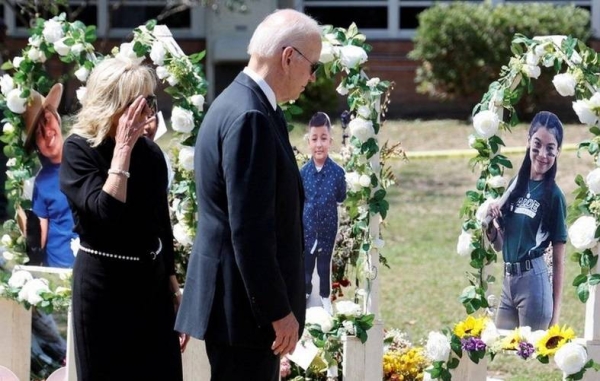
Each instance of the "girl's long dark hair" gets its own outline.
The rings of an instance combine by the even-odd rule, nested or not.
[[[517,182],[515,188],[501,210],[503,216],[513,212],[515,204],[519,197],[523,197],[528,191],[528,184],[530,177],[531,170],[530,147],[527,147],[525,154],[524,159],[515,181]],[[563,127],[559,118],[553,113],[546,111],[542,111],[537,113],[531,123],[528,134],[529,140],[540,128],[544,128],[556,138],[558,149],[561,149],[563,138]],[[555,184],[555,179],[557,171],[558,160],[556,159],[553,165],[544,176],[543,181],[543,196],[541,202],[542,231],[549,231],[549,226],[551,218],[549,209],[551,204],[552,190]]]

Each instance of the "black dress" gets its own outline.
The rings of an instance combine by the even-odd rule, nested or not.
[[[146,138],[140,138],[133,148],[130,163],[126,203],[122,203],[103,191],[115,145],[114,140],[108,139],[96,148],[91,148],[83,137],[72,135],[65,140],[60,175],[61,189],[69,201],[82,247],[90,250],[79,249],[74,266],[72,308],[78,381],[182,380],[182,369],[178,335],[174,330],[175,313],[168,279],[174,272],[173,238],[169,215],[167,195],[167,169],[163,154],[158,146]],[[159,247],[163,247],[158,255],[152,255]],[[101,254],[89,253],[93,249]]]

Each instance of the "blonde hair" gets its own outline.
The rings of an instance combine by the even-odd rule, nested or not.
[[[87,90],[82,103],[82,107],[77,115],[71,132],[84,137],[92,147],[98,146],[108,135],[115,121],[115,117],[140,95],[153,92],[156,86],[156,77],[153,69],[147,66],[114,58],[107,58],[98,64],[92,71],[87,82]]]

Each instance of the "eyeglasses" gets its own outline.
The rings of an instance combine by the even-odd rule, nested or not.
[[[157,103],[157,99],[156,95],[152,94],[145,98],[147,104],[150,109],[152,110],[153,114],[156,114],[158,109]]]
[[[319,62],[314,63],[307,58],[302,52],[295,47],[293,46],[288,46],[290,47],[295,51],[303,58],[308,62],[310,63],[310,66],[311,74],[313,74],[318,70],[321,65],[321,63]],[[285,49],[285,48],[286,47],[282,48]]]
[[[156,95],[152,94],[145,97],[145,100],[147,105],[153,113],[153,115],[157,113],[158,109],[157,103],[157,99]],[[130,107],[133,103],[133,101],[132,101],[128,103],[126,107]]]

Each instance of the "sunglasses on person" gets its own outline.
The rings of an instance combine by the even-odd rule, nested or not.
[[[310,64],[311,75],[312,74],[313,74],[321,67],[321,63],[319,62],[314,63],[307,58],[300,50],[293,46],[288,46],[290,47],[295,51]],[[283,47],[284,50],[287,47]]]
[[[152,94],[144,98],[148,107],[149,107],[153,114],[153,115],[157,113],[158,109],[157,103],[157,99],[156,95]],[[126,107],[130,107],[133,103],[133,101],[128,103]]]

